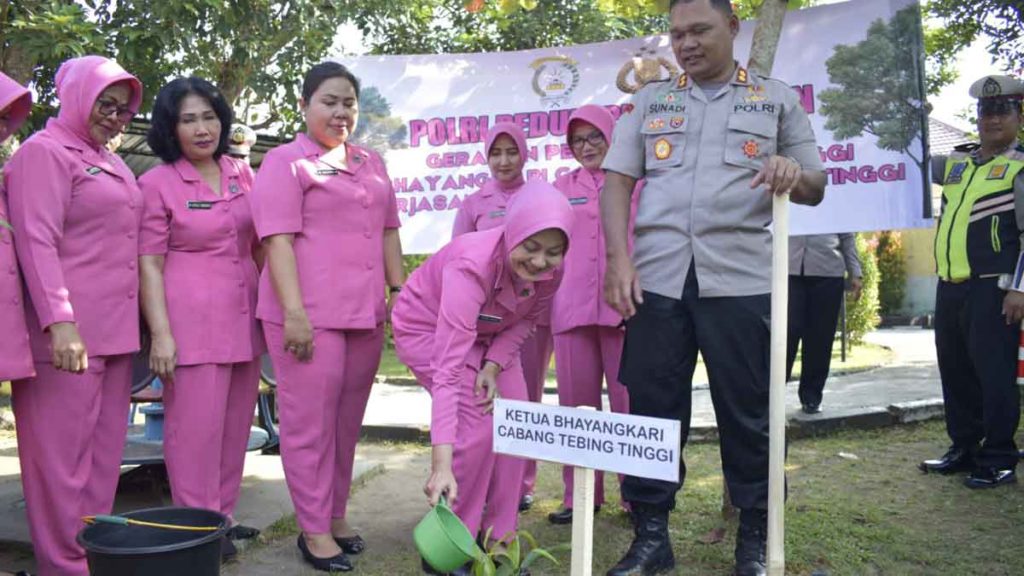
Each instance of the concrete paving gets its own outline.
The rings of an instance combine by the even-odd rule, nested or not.
[[[800,412],[796,381],[787,385],[787,410],[790,426],[804,432],[833,427],[838,423],[856,425],[856,417],[879,411],[898,415],[913,407],[915,417],[924,412],[935,415],[936,401],[941,415],[941,388],[935,363],[934,332],[916,327],[903,327],[877,331],[868,335],[867,341],[890,348],[894,353],[894,362],[884,367],[854,374],[829,378],[826,384],[821,414],[808,416]],[[364,423],[364,434],[374,437],[394,439],[414,439],[425,438],[429,429],[430,397],[420,386],[377,383],[369,402]],[[695,379],[693,393],[692,432],[697,438],[714,436],[715,417],[707,382]],[[546,391],[543,402],[558,405],[557,395]],[[842,370],[842,363],[833,364],[833,370]],[[545,389],[549,391],[555,386],[552,380]]]
[[[787,404],[790,433],[794,435],[822,432],[845,426],[866,427],[890,425],[897,422],[941,416],[941,390],[935,363],[933,332],[919,328],[896,328],[877,331],[868,336],[868,341],[891,348],[896,356],[890,365],[861,373],[830,378],[826,386],[822,414],[810,416],[800,414],[795,382],[787,385]],[[419,386],[379,383],[374,386],[364,422],[364,435],[377,438],[421,440],[428,437],[430,397]],[[263,529],[293,512],[279,457],[250,453],[247,458],[241,496],[235,516],[243,523]],[[3,553],[4,547],[18,550],[22,557],[29,541],[18,467],[16,443],[12,434],[0,439],[0,569],[32,569],[31,560]],[[120,492],[115,507],[116,512],[149,507],[170,505],[169,495],[155,486],[146,489],[145,477],[137,474],[133,482]],[[715,437],[714,413],[706,383],[695,382],[693,394],[693,434],[696,439]],[[394,453],[368,444],[357,449],[356,483],[389,465]],[[557,395],[549,393],[544,396],[545,403],[557,404]]]

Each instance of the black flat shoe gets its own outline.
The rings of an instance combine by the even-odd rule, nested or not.
[[[573,522],[573,508],[564,508],[557,512],[549,513],[548,518],[549,523],[556,525],[567,525]],[[599,513],[602,507],[598,505],[594,507],[595,515]]]
[[[329,558],[321,558],[313,555],[309,549],[302,534],[298,534],[297,545],[305,561],[311,565],[316,570],[326,572],[345,572],[352,571],[354,567],[344,552]]]
[[[260,530],[255,528],[239,524],[230,528],[227,533],[227,537],[231,540],[246,540],[255,538],[261,534]]]
[[[1017,482],[1016,474],[1014,469],[983,468],[974,470],[964,480],[964,485],[969,488],[976,489],[993,488],[1008,484],[1012,484]]]
[[[334,537],[335,542],[336,542],[345,554],[357,555],[366,549],[366,542],[358,535],[350,537]]]
[[[534,501],[534,496],[531,494],[526,494],[520,500],[518,508],[519,512],[525,512],[531,509],[533,505]]]
[[[817,414],[821,412],[820,404],[812,403],[802,404],[801,409],[803,413],[810,415]]]

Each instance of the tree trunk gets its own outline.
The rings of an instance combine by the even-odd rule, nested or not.
[[[758,15],[757,24],[754,31],[748,67],[752,71],[764,76],[770,75],[772,69],[784,19],[787,9],[788,0],[764,0]]]

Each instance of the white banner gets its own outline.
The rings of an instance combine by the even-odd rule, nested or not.
[[[360,139],[384,154],[397,193],[403,224],[401,239],[406,253],[431,253],[448,241],[456,208],[489,177],[482,143],[488,127],[501,120],[513,120],[527,131],[529,151],[528,177],[553,179],[577,166],[565,142],[566,121],[574,108],[591,103],[608,106],[615,116],[642,79],[665,78],[678,71],[666,34],[636,39],[567,47],[502,53],[408,56],[371,56],[341,59],[362,81]],[[810,116],[829,178],[825,201],[816,208],[793,206],[791,233],[800,234],[928,227],[922,129],[922,88],[920,21],[916,2],[909,0],[861,0],[788,12],[771,75],[792,85]],[[755,22],[743,22],[736,44],[738,61],[745,63]]]
[[[539,403],[497,399],[494,405],[493,432],[493,447],[495,452],[505,454],[673,482],[678,481],[680,458],[680,421],[547,405]]]

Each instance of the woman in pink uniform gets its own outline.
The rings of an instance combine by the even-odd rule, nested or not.
[[[233,112],[219,90],[204,79],[192,77],[175,79],[161,89],[155,101],[147,142],[163,161],[140,178],[144,210],[139,236],[142,306],[152,337],[150,367],[164,384],[165,431],[164,450],[175,505],[216,510],[231,518],[240,488],[247,443],[258,390],[260,356],[266,349],[255,314],[258,273],[252,250],[257,245],[248,198],[254,176],[248,164],[225,155]],[[231,539],[255,537],[259,531],[233,522]],[[233,547],[226,541],[225,554],[233,554]]]
[[[425,489],[432,505],[445,492],[455,511],[473,533],[490,531],[498,539],[516,530],[522,460],[514,459],[519,469],[498,470],[492,450],[490,403],[496,392],[506,399],[527,400],[527,393],[519,359],[520,348],[533,331],[537,320],[545,315],[561,278],[561,267],[574,217],[569,202],[546,182],[536,181],[525,184],[510,203],[505,226],[459,236],[425,262],[411,277],[394,307],[393,322],[397,354],[432,396],[431,434],[433,447],[433,471]]]
[[[85,576],[88,572],[84,553],[75,540],[82,516],[111,513],[126,433],[131,377],[131,354],[139,350],[138,231],[143,202],[133,174],[120,158],[104,148],[108,141],[123,130],[141,103],[142,84],[113,61],[96,55],[67,60],[56,73],[55,84],[60,106],[58,116],[47,121],[46,128],[29,138],[3,167],[16,247],[30,301],[25,311],[37,376],[13,382],[13,393],[23,485],[32,540],[41,576]]]
[[[346,555],[360,552],[366,544],[345,521],[356,441],[382,350],[386,314],[385,291],[398,292],[403,281],[397,202],[383,160],[376,152],[349,143],[359,116],[359,81],[339,63],[325,62],[312,67],[303,84],[301,105],[308,131],[266,154],[252,191],[252,203],[256,229],[268,256],[260,281],[257,315],[262,321],[277,378],[282,459],[299,526],[298,545],[305,559],[320,571],[353,569]]]
[[[468,232],[490,229],[503,224],[508,202],[526,182],[523,173],[528,151],[525,134],[518,125],[507,122],[496,123],[489,131],[485,143],[489,168],[492,176],[478,191],[467,196],[456,215],[453,227],[453,238]],[[544,383],[553,350],[549,316],[538,318],[535,332],[523,345],[521,351],[521,362],[530,401],[541,401]],[[519,509],[524,512],[532,506],[537,466],[535,461],[529,459],[524,470]],[[498,468],[504,467],[506,461],[513,457],[498,456]]]
[[[559,405],[575,407],[582,406],[602,407],[602,382],[606,380],[612,412],[629,413],[628,390],[617,380],[624,337],[621,316],[605,303],[602,293],[605,269],[605,246],[600,214],[599,199],[604,180],[601,164],[611,142],[614,120],[610,112],[601,106],[585,105],[574,112],[570,118],[567,140],[580,167],[559,177],[554,184],[569,200],[577,217],[571,235],[573,250],[565,265],[565,279],[555,296],[552,312],[559,400]],[[566,465],[563,469],[564,494],[562,510],[549,514],[548,520],[556,525],[572,523],[573,468]],[[596,474],[595,506],[600,507],[604,500],[602,472]]]
[[[0,382],[27,378],[35,375],[25,318],[21,276],[19,271],[7,209],[6,196],[2,182],[0,182],[0,336]],[[32,101],[28,90],[0,72],[0,144],[19,129],[31,111]]]

